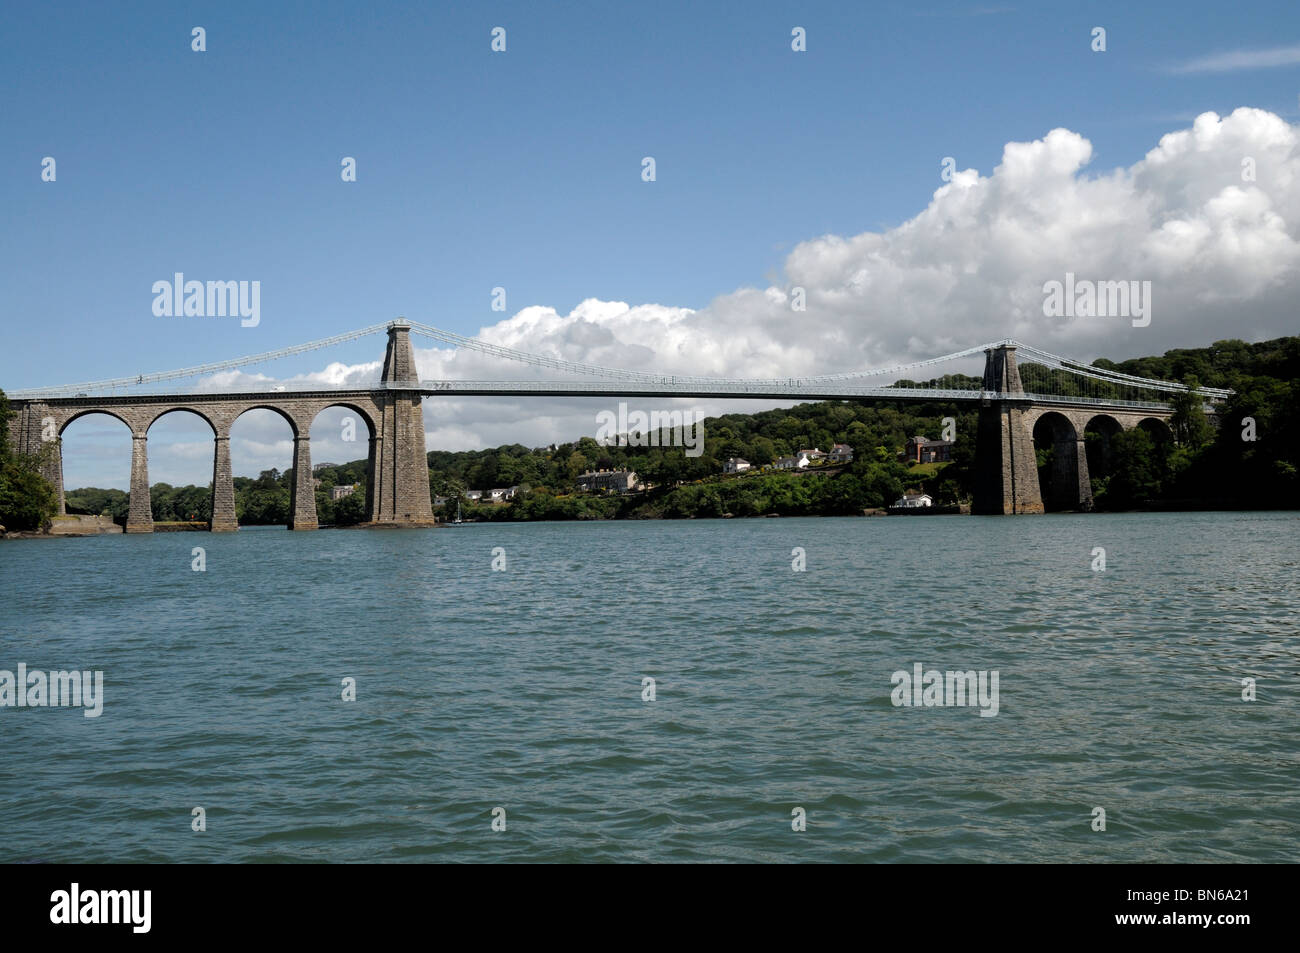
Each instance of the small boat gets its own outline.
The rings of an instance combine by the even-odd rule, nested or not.
[[[464,522],[461,517],[461,505],[458,499],[458,504],[456,518],[448,525],[463,525]]]

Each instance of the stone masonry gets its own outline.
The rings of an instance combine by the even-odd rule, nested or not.
[[[1053,485],[1060,495],[1053,502],[1054,508],[1087,510],[1092,508],[1091,484],[1085,447],[1085,433],[1089,424],[1099,417],[1111,419],[1118,429],[1130,429],[1149,419],[1167,423],[1171,414],[1168,410],[1147,409],[1121,410],[1082,403],[1036,403],[1028,395],[986,400],[980,408],[976,441],[976,484],[972,512],[979,514],[1033,514],[1046,512],[1040,486],[1034,440],[1035,425],[1046,417],[1053,426]],[[994,394],[1025,395],[1017,365],[1014,345],[1005,345],[987,349],[983,389]]]
[[[41,472],[58,490],[60,515],[66,514],[62,474],[61,435],[72,421],[89,413],[104,413],[121,421],[132,434],[131,488],[126,533],[153,532],[147,449],[149,428],[166,413],[187,409],[205,420],[213,430],[214,448],[211,531],[235,531],[237,524],[229,445],[231,427],[237,418],[251,409],[271,409],[287,420],[294,437],[294,482],[291,488],[291,530],[315,529],[318,525],[311,473],[310,428],[317,415],[327,408],[340,406],[356,412],[370,427],[367,479],[368,520],[373,526],[433,526],[421,402],[407,325],[395,322],[390,328],[383,378],[386,384],[412,383],[412,391],[388,387],[374,389],[305,391],[265,394],[208,394],[54,398],[10,401],[16,414],[10,425],[10,442],[15,451],[28,454],[46,453]]]

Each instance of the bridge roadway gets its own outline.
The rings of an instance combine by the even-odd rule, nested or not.
[[[728,383],[711,386],[670,384],[616,386],[600,382],[514,381],[421,381],[416,384],[377,383],[363,387],[289,388],[267,391],[194,392],[181,390],[115,395],[87,395],[33,399],[33,402],[65,408],[201,404],[231,401],[260,404],[297,399],[346,401],[373,397],[376,392],[397,391],[429,397],[531,396],[628,398],[626,397],[837,400],[860,399],[986,403],[993,401],[1016,400],[1093,410],[1169,409],[1168,402],[1127,400],[1029,393],[1009,393],[975,390],[875,387],[864,388],[787,385],[754,387]]]

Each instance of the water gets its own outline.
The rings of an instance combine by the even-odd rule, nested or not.
[[[76,709],[0,708],[0,860],[89,861],[1295,861],[1300,858],[1300,756],[1296,751],[1300,521],[1293,513],[755,520],[463,526],[435,531],[242,531],[235,535],[180,534],[0,542],[0,668],[103,670],[104,714],[89,720]],[[899,708],[890,703],[891,674],[919,662],[938,669],[999,670],[999,714],[980,718],[977,708]],[[1258,701],[1242,701],[1242,677],[1258,678]],[[191,547],[206,547],[206,572],[191,571]],[[792,572],[792,548],[806,550],[807,572]],[[793,808],[806,809],[807,831],[791,831]],[[205,808],[207,831],[191,831],[191,811]],[[357,700],[341,700],[343,678],[356,678]],[[657,679],[655,701],[641,700],[644,676]],[[1092,831],[1093,807],[1106,809],[1107,830]],[[1106,571],[1091,571],[1095,546],[1106,548]],[[506,572],[492,571],[493,547],[505,548]],[[493,807],[506,809],[506,831],[492,831]]]

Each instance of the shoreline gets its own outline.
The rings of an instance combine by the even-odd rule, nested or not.
[[[959,507],[938,507],[909,510],[898,508],[869,509],[856,514],[799,513],[789,514],[772,513],[744,515],[726,514],[715,516],[613,518],[580,519],[472,519],[456,524],[441,520],[417,525],[365,524],[340,525],[332,524],[317,526],[316,530],[418,530],[441,529],[454,525],[490,525],[506,524],[656,522],[679,523],[687,522],[774,519],[855,519],[879,517],[1004,516],[1008,514],[973,514],[965,504]],[[1061,510],[1038,514],[1010,514],[1023,517],[1077,515],[1104,515],[1186,513],[1298,513],[1300,507],[1230,507],[1210,501],[1182,501],[1177,505],[1162,505],[1122,510]],[[105,536],[142,536],[182,532],[210,533],[206,523],[188,522],[155,524],[153,533],[125,533],[120,524],[111,524],[115,529],[98,528],[88,532],[13,531],[0,530],[0,540],[78,538]],[[255,530],[289,529],[287,524],[244,524],[238,529]]]

